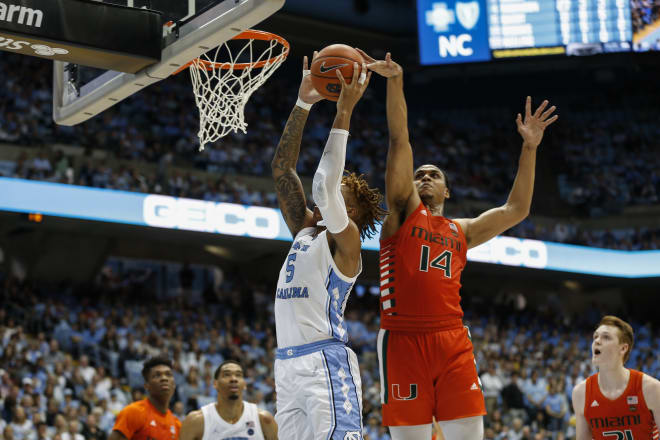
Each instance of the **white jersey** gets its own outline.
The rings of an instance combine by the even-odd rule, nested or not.
[[[280,272],[276,291],[275,310],[277,345],[281,348],[306,344],[328,339],[333,339],[346,343],[348,339],[347,330],[344,320],[344,312],[350,292],[361,269],[361,259],[358,274],[353,277],[344,276],[336,266],[329,247],[325,230],[314,236],[316,228],[305,228],[298,233]]]
[[[257,405],[243,401],[244,409],[240,419],[236,423],[231,424],[222,419],[219,415],[214,402],[206,405],[201,408],[204,421],[204,432],[202,440],[264,440],[264,436],[261,428]]]

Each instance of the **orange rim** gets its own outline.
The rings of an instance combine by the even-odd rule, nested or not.
[[[290,46],[287,40],[276,34],[264,31],[248,29],[230,39],[233,40],[252,40],[271,41],[275,40],[285,48],[282,53],[271,58],[252,63],[238,63],[232,64],[228,62],[221,63],[217,62],[211,62],[200,58],[196,58],[179,68],[173,75],[178,73],[187,68],[193,66],[199,69],[213,70],[220,69],[229,69],[231,68],[239,70],[249,68],[261,68],[267,65],[272,64],[288,56]]]

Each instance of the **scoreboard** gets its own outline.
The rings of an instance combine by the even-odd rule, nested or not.
[[[481,61],[503,58],[543,55],[587,55],[606,52],[633,51],[633,29],[631,17],[631,0],[417,0],[417,6],[420,58],[422,64],[438,64]]]

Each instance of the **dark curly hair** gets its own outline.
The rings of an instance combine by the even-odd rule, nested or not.
[[[376,233],[376,225],[381,222],[387,212],[382,206],[383,196],[377,188],[370,188],[364,177],[353,172],[346,172],[342,179],[342,184],[346,185],[354,194],[360,208],[360,214],[357,226],[358,226],[361,239],[370,238]]]
[[[149,359],[143,364],[142,375],[145,381],[149,381],[149,375],[152,369],[157,366],[162,365],[168,366],[171,369],[173,369],[173,365],[172,361],[168,358],[164,356],[157,356]]]

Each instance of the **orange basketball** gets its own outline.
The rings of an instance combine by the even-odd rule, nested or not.
[[[336,73],[339,69],[347,84],[351,83],[353,75],[353,63],[357,62],[359,67],[363,63],[363,59],[359,52],[352,47],[342,44],[333,44],[322,49],[312,63],[311,68],[312,82],[316,90],[325,98],[336,102],[339,97],[341,90],[341,85]]]

